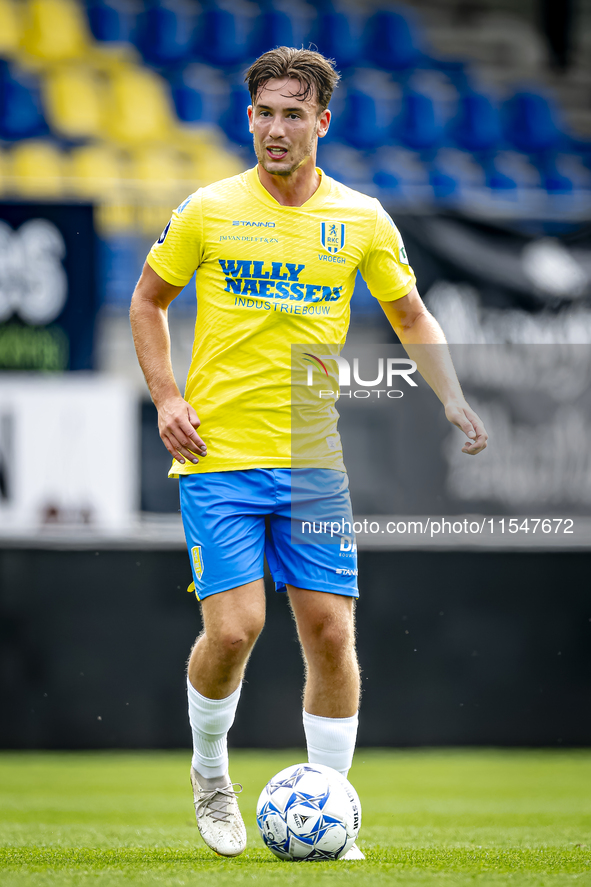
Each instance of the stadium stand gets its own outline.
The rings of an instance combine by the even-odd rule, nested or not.
[[[257,54],[277,44],[313,45],[336,59],[343,77],[332,103],[333,125],[320,150],[320,163],[329,173],[401,210],[456,209],[508,217],[588,219],[591,200],[591,125],[583,107],[591,88],[580,60],[572,78],[549,82],[542,41],[524,20],[481,11],[472,24],[452,25],[445,3],[422,19],[407,5],[356,4],[327,0],[312,5],[300,0],[204,0],[23,0],[0,0],[0,146],[4,171],[0,184],[4,196],[43,195],[44,199],[92,199],[97,203],[99,224],[104,238],[140,232],[153,237],[165,222],[170,206],[199,186],[238,171],[252,160],[246,112],[249,97],[242,81],[244,69]],[[582,124],[576,133],[566,119]]]

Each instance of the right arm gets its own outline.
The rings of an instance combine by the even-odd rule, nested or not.
[[[131,325],[137,356],[154,403],[158,411],[158,424],[160,436],[170,454],[182,465],[186,459],[194,463],[206,455],[206,445],[197,433],[200,421],[194,408],[183,399],[175,380],[170,357],[170,338],[167,313],[169,305],[184,287],[167,284],[146,262],[132,298],[130,312]]]

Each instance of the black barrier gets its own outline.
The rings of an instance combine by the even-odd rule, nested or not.
[[[0,370],[16,371],[29,370],[44,371],[89,370],[94,368],[94,327],[97,308],[96,238],[93,220],[93,206],[87,205],[30,204],[0,203]]]
[[[591,553],[474,553],[418,552],[360,552],[359,654],[363,671],[363,699],[359,743],[372,746],[463,745],[582,746],[591,743],[591,606],[587,590]],[[185,590],[191,576],[185,552],[12,550],[0,550],[0,748],[165,748],[189,746],[183,666],[200,625],[198,604]],[[295,631],[284,596],[268,591],[268,621],[250,662],[230,745],[252,747],[303,746],[300,708],[302,668]]]

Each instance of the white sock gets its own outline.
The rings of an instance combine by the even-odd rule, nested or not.
[[[346,777],[352,762],[355,746],[358,724],[358,713],[348,718],[327,718],[310,714],[303,710],[303,722],[307,745],[309,763],[319,763],[330,767],[338,771]]]
[[[209,779],[225,776],[228,772],[227,734],[234,721],[236,710],[240,696],[241,686],[228,697],[218,700],[210,699],[203,696],[195,689],[187,678],[189,718],[193,736],[193,750],[192,766],[201,776]]]

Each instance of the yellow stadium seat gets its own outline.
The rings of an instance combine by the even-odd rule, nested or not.
[[[53,62],[79,58],[89,49],[90,39],[86,19],[80,5],[73,0],[28,0],[25,6],[25,16],[22,46],[29,55],[42,62]]]
[[[121,144],[136,145],[154,142],[167,142],[173,136],[177,125],[171,109],[171,100],[163,79],[150,70],[132,66],[128,66],[115,71],[112,76],[108,96],[108,117],[105,122],[108,135]]]
[[[7,178],[8,172],[6,158],[4,152],[0,151],[0,195],[5,195],[8,190],[8,185]]]
[[[13,0],[0,0],[0,57],[10,57],[14,55],[18,52],[21,36],[21,20],[20,9]]]
[[[11,152],[12,190],[21,195],[30,199],[57,198],[64,195],[64,185],[62,175],[62,156],[60,150],[52,143],[39,140],[30,140],[17,143]]]
[[[203,187],[216,181],[236,175],[244,171],[244,163],[220,144],[215,147],[208,145],[202,145],[190,152],[187,174],[193,185],[193,190],[199,187]]]
[[[100,138],[103,130],[103,96],[104,88],[101,80],[91,68],[80,65],[65,65],[55,67],[46,74],[44,88],[47,112],[52,129],[69,138]]]
[[[187,171],[186,157],[172,147],[152,147],[137,151],[133,156],[130,172],[138,197],[163,198],[168,195],[171,202],[179,201],[183,198]]]
[[[120,194],[124,172],[122,155],[118,150],[109,145],[101,144],[94,144],[77,148],[72,150],[68,159],[66,170],[67,178],[70,191],[77,196],[92,200],[112,199]]]

